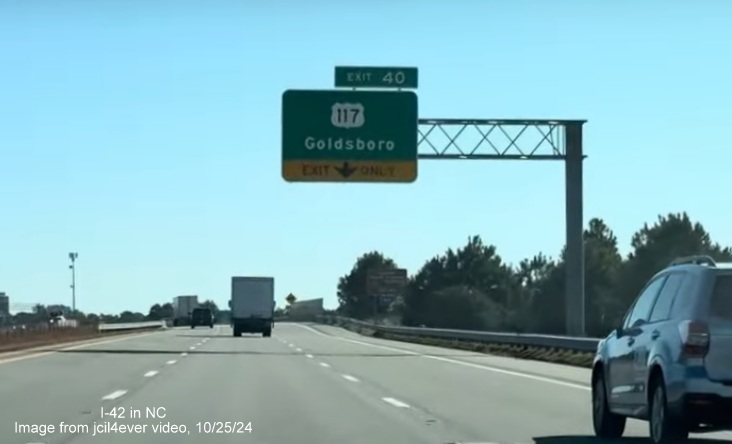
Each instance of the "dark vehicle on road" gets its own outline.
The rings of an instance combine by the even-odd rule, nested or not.
[[[211,310],[207,308],[196,308],[192,311],[191,318],[191,329],[195,328],[197,326],[208,326],[213,329],[214,322],[214,318],[213,314]]]
[[[651,440],[655,443],[679,443],[686,440],[690,432],[698,433],[732,429],[732,263],[717,263],[708,256],[695,256],[676,260],[649,280],[626,314],[623,323],[606,338],[599,343],[592,371],[592,411],[594,431],[599,438],[617,439],[623,434],[627,417],[648,421]]]

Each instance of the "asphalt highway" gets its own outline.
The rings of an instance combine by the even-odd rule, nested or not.
[[[0,441],[4,444],[113,444],[226,443],[281,444],[398,444],[493,443],[518,444],[599,444],[592,436],[588,370],[363,337],[334,327],[314,325],[277,324],[271,338],[255,336],[232,337],[230,327],[178,329],[115,338],[53,352],[0,358]],[[640,438],[622,440],[628,443],[647,442],[647,426],[644,422],[630,421],[625,435]],[[699,442],[732,442],[732,433],[704,434]]]

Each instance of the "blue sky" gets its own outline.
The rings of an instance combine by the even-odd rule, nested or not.
[[[585,219],[602,216],[617,233],[624,253],[635,230],[661,213],[685,210],[705,225],[715,240],[731,246],[729,180],[732,151],[728,132],[731,100],[732,3],[728,1],[510,1],[466,0],[451,2],[404,0],[360,2],[265,0],[215,1],[79,1],[3,0],[0,4],[0,248],[0,288],[15,302],[70,303],[68,251],[79,251],[77,307],[85,311],[141,310],[179,294],[195,294],[226,304],[230,275],[275,275],[279,302],[290,292],[302,299],[321,297],[334,307],[336,282],[364,251],[381,249],[413,273],[431,256],[462,245],[470,234],[479,234],[512,263],[541,251],[556,256],[564,241],[563,167],[561,163],[436,161],[421,163],[418,182],[407,185],[285,184],[280,173],[280,108],[282,92],[289,88],[330,88],[335,65],[418,66],[421,118],[585,118]]]

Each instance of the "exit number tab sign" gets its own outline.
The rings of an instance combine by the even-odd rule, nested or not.
[[[417,89],[418,85],[418,69],[414,67],[350,67],[343,66],[339,67],[335,67],[335,87],[366,88],[392,88]]]

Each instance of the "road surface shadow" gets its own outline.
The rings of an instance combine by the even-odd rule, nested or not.
[[[649,437],[635,437],[623,438],[616,440],[603,440],[593,436],[548,436],[544,437],[534,437],[533,439],[535,444],[647,444],[651,442]],[[732,441],[728,440],[697,438],[693,438],[683,443],[688,444],[715,444],[732,443]]]
[[[176,337],[197,338],[223,338],[238,339],[240,338],[235,338],[230,334],[202,334],[198,335],[194,334],[177,334]],[[242,336],[241,338],[248,337],[261,337],[261,335],[250,335],[246,336]]]
[[[325,353],[311,350],[306,350],[310,353],[322,357],[347,357],[359,358],[363,357],[386,358],[422,358],[422,355],[411,353],[399,353],[397,352],[389,353],[335,353],[329,352]],[[429,353],[429,356],[452,358],[469,358],[476,357],[473,355],[442,354]]]
[[[162,355],[167,354],[174,354],[178,355],[185,352],[189,355],[266,355],[277,356],[289,356],[300,355],[303,353],[291,352],[263,352],[243,350],[244,351],[222,351],[192,350],[188,349],[184,350],[151,350],[101,349],[78,349],[76,350],[49,350],[57,353],[76,354],[126,354],[135,355],[158,354]]]
[[[260,355],[283,356],[303,355],[302,352],[289,351],[277,352],[242,350],[192,350],[188,349],[184,350],[163,350],[117,349],[72,349],[68,350],[46,350],[52,352],[74,354],[175,354],[179,354],[184,352],[190,355],[197,354],[204,355],[208,354],[213,355]],[[418,358],[421,356],[416,356],[412,354],[385,353],[320,353],[316,351],[308,351],[319,357],[332,357],[377,358]],[[451,357],[456,355],[446,355]]]

